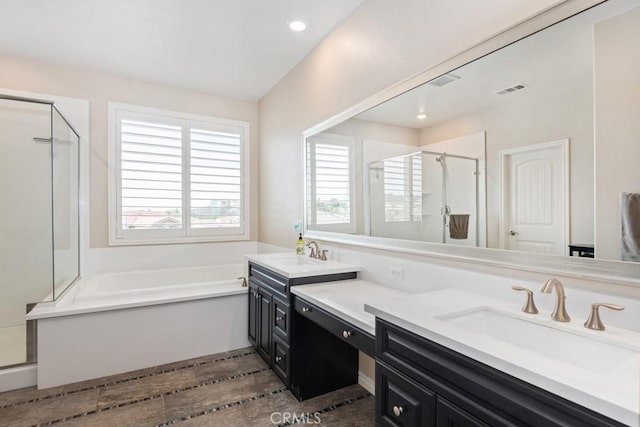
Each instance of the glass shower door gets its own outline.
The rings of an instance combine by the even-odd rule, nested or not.
[[[49,141],[51,136],[51,105],[5,100],[0,100],[0,237],[0,330],[0,367],[27,362],[27,338],[25,317],[27,304],[51,299],[53,270],[51,254],[52,230],[51,145]]]

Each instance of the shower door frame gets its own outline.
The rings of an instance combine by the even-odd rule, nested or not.
[[[479,159],[467,156],[451,154],[444,152],[435,152],[423,150],[422,149],[421,154],[429,154],[443,157],[445,161],[447,157],[457,158],[474,161],[475,165],[474,173],[475,189],[475,243],[474,247],[479,247],[479,211],[480,207],[479,198],[479,178],[480,174],[479,169]],[[445,198],[447,198],[446,169],[444,168],[442,163],[440,163],[442,172],[442,189],[443,197],[441,205],[441,214],[443,219],[442,226],[442,242],[435,242],[433,243],[452,244],[446,242],[446,218],[449,214],[446,211],[448,206],[444,202]]]

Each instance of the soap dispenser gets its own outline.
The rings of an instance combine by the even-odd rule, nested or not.
[[[296,254],[299,255],[304,255],[305,253],[305,243],[302,237],[302,233],[299,233],[299,239],[297,240],[296,249]]]

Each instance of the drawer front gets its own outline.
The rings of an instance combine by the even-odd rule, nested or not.
[[[483,422],[458,406],[450,402],[443,398],[438,397],[437,402],[437,426],[440,427],[461,426],[468,427],[490,427],[490,425]]]
[[[436,425],[436,393],[416,383],[381,363],[377,361],[376,366],[376,418],[377,424],[382,426],[423,427],[432,427]]]
[[[273,304],[272,330],[286,342],[291,342],[289,341],[290,331],[290,325],[289,304],[281,299],[273,297]]]
[[[249,263],[249,271],[250,281],[251,281],[261,286],[270,288],[274,293],[278,293],[286,299],[288,292],[288,279],[268,269]]]
[[[294,307],[297,312],[330,332],[344,341],[370,356],[374,357],[375,338],[362,330],[346,322],[339,319],[333,315],[295,295],[294,302]]]
[[[290,368],[291,364],[290,357],[289,345],[282,340],[275,334],[273,335],[272,360],[272,366],[273,370],[287,386],[289,386],[290,376]]]

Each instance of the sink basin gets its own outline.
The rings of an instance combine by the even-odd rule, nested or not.
[[[269,260],[279,265],[286,266],[293,266],[314,265],[319,262],[306,257],[298,256],[282,256],[278,257],[273,257]]]
[[[500,341],[506,344],[535,353],[544,357],[572,365],[599,374],[604,374],[619,367],[624,364],[638,358],[639,352],[588,336],[584,336],[568,331],[525,319],[513,314],[486,307],[480,307],[470,310],[438,316],[437,319],[462,328],[469,332]]]

